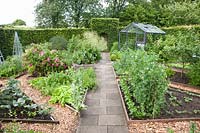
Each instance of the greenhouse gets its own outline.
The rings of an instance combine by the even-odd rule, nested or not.
[[[121,37],[121,33],[125,33],[126,35],[125,40],[125,44],[127,44],[129,39],[129,34],[135,34],[135,46],[136,48],[140,47],[144,47],[147,42],[147,34],[165,34],[165,32],[157,27],[150,24],[137,23],[133,22],[127,26],[119,32],[118,40],[119,42],[118,41],[119,46],[119,50],[121,47],[120,45],[121,41],[120,43]]]

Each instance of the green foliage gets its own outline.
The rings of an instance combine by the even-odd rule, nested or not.
[[[158,19],[157,21],[156,17],[161,14],[148,2],[147,3],[137,4],[129,4],[119,15],[120,22],[120,26],[126,26],[132,22],[151,23],[150,24],[158,25],[158,26],[160,25]]]
[[[69,69],[64,72],[54,73],[49,74],[48,77],[41,77],[31,80],[30,83],[32,86],[40,90],[43,94],[52,96],[49,102],[54,103],[59,103],[63,106],[66,104],[70,105],[78,111],[85,107],[84,103],[83,105],[83,100],[84,96],[88,89],[93,89],[96,85],[96,76],[94,70],[91,68],[87,69],[79,69],[77,70]]]
[[[21,59],[17,56],[11,56],[13,57],[8,57],[0,66],[0,71],[1,69],[0,73],[0,77],[6,77],[15,76],[22,72],[23,72],[24,68],[22,65],[22,63]]]
[[[174,75],[175,73],[170,67],[166,67],[166,71],[167,77],[170,77]]]
[[[39,27],[46,27],[50,28],[67,27],[67,26],[64,14],[64,8],[65,6],[63,1],[61,0],[53,0],[49,1],[41,2],[36,6],[35,12],[36,16],[36,21]]]
[[[115,61],[119,59],[120,59],[121,55],[120,51],[118,51],[118,42],[114,42],[112,47],[111,48],[110,53],[110,57],[111,61]]]
[[[127,50],[122,53],[122,56],[120,60],[116,62],[114,66],[118,74],[122,75],[120,78],[120,82],[121,88],[124,94],[125,100],[125,101],[130,112],[130,116],[134,118],[144,118],[153,117],[153,118],[159,115],[160,111],[164,104],[164,96],[166,92],[168,85],[167,76],[164,67],[157,63],[158,57],[155,55],[148,55],[146,52],[138,50],[138,51]]]
[[[20,19],[17,19],[11,24],[15,26],[20,26],[24,25],[25,27],[26,23],[26,22]]]
[[[89,31],[91,32],[85,32],[83,35],[83,39],[88,41],[88,43],[89,43],[93,46],[91,47],[95,47],[100,51],[106,51],[107,49],[107,43],[104,37],[100,37],[97,33],[93,31],[94,32]]]
[[[6,124],[8,125],[3,129],[4,133],[42,133],[40,132],[36,132],[33,130],[24,130],[20,129],[20,125],[17,123],[8,123],[10,124]]]
[[[188,75],[190,79],[190,83],[193,85],[198,86],[200,86],[200,61],[199,61],[196,63],[192,64],[190,68],[189,67],[189,71],[187,75]]]
[[[198,131],[196,123],[192,122],[190,124],[190,128],[189,133],[196,133]]]
[[[48,114],[44,114],[41,112],[45,112],[41,109],[41,107],[34,103],[33,102],[32,100],[23,93],[21,91],[19,87],[19,82],[16,80],[9,80],[7,84],[0,93],[0,113],[1,117],[14,118],[21,118],[19,117],[26,118],[32,118],[40,114],[46,115]]]
[[[93,16],[99,16],[101,13],[102,8],[100,2],[97,0],[84,0],[80,1],[68,0],[52,0],[48,1],[43,1],[37,5],[35,12],[36,14],[36,21],[40,27],[65,27],[69,25],[69,26],[78,27],[88,26],[88,20]]]
[[[118,46],[118,42],[114,42],[111,48],[110,52],[117,51],[119,50]]]
[[[116,41],[117,40],[118,32],[119,23],[119,19],[115,18],[92,18],[91,21],[91,28],[95,31],[100,35],[102,35],[107,36],[108,40],[108,49],[110,50],[112,46],[112,43]]]
[[[24,48],[32,43],[40,44],[41,43],[48,42],[52,37],[57,36],[61,36],[68,40],[74,35],[82,35],[84,32],[89,30],[90,29],[80,28],[72,28],[48,29],[26,29],[20,28],[22,29],[12,28],[0,28],[0,48],[5,58],[10,55],[12,55],[13,48],[14,34],[15,30],[18,34],[20,39],[20,41],[23,45]]]
[[[67,51],[61,50],[63,51],[53,50],[49,50],[49,43],[44,43],[46,44],[32,44],[30,48],[26,50],[24,55],[23,58],[25,65],[26,67],[27,65],[28,71],[32,74],[34,74],[42,76],[46,75],[51,72],[58,72],[67,69],[72,64],[72,60],[71,60],[69,55]],[[69,56],[68,57],[68,58],[65,57]]]
[[[51,49],[62,50],[66,49],[65,50],[68,48],[67,47],[67,40],[63,37],[59,36],[56,36],[52,37],[49,41],[51,44]]]
[[[148,50],[146,51],[154,52],[158,54],[161,60],[165,62],[165,63],[168,62],[182,63],[182,68],[184,68],[186,63],[195,62],[196,60],[197,59],[193,58],[194,55],[198,55],[197,52],[198,54],[197,50],[200,49],[200,45],[199,44],[200,40],[198,34],[197,34],[191,30],[186,33],[186,32],[179,31],[175,33],[177,35],[168,35],[164,38],[162,38],[158,40],[152,44],[148,44]]]
[[[78,37],[73,37],[69,40],[68,49],[72,54],[73,60],[74,63],[79,64],[89,64],[94,63],[99,60],[101,59],[100,50],[102,50],[101,42],[100,44],[97,38],[92,38],[89,36],[86,37],[85,34],[82,38]]]
[[[161,14],[160,22],[161,24],[166,26],[179,25],[199,24],[200,20],[199,14],[200,15],[199,11],[200,3],[199,1],[195,1],[189,2],[186,1],[182,2],[173,2],[173,3],[168,5],[164,5],[164,6],[160,8]]]

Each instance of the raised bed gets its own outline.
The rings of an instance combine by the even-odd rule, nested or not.
[[[120,78],[121,77],[117,76],[114,70],[114,69],[113,67],[113,71],[115,75],[117,84],[118,85],[118,89],[120,94],[121,101],[123,106],[124,111],[127,122],[127,124],[140,123],[156,122],[160,122],[164,123],[171,122],[188,121],[200,121],[200,117],[198,116],[199,117],[194,116],[196,117],[178,118],[163,118],[149,119],[139,120],[135,119],[137,120],[134,119],[134,120],[129,117],[127,107],[126,109],[126,104],[123,97],[123,92],[122,94],[118,81],[119,83]],[[199,99],[200,101],[200,98]]]
[[[170,83],[169,85],[170,87],[179,89],[192,92],[197,93],[199,93],[200,95],[200,87],[191,85],[189,85],[189,80],[187,76],[186,75],[187,71],[185,70],[182,71],[182,69],[172,68],[172,69],[175,73],[170,79]],[[181,76],[181,72],[182,74],[182,79]]]
[[[1,95],[0,98],[1,102],[0,103],[0,121],[3,122],[20,122],[39,123],[52,123],[59,124],[59,121],[56,121],[47,111],[50,109],[46,110],[44,110],[33,101],[25,94],[21,91],[16,80],[11,80],[5,88],[0,94]],[[3,86],[3,84],[0,88],[0,91]],[[44,111],[46,112],[45,114]]]

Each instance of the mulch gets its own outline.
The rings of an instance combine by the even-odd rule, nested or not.
[[[20,128],[23,129],[32,130],[47,133],[68,133],[75,132],[76,128],[78,124],[79,115],[68,107],[62,107],[61,105],[57,104],[49,104],[48,101],[50,98],[49,96],[45,96],[41,94],[39,90],[33,88],[28,84],[28,80],[32,79],[27,75],[24,75],[20,77],[19,76],[18,80],[21,81],[21,90],[28,96],[36,103],[40,105],[46,104],[54,109],[51,115],[57,120],[61,123],[59,124],[52,124],[28,123],[19,123]],[[0,84],[6,85],[5,84],[6,80],[0,80]],[[5,127],[7,124],[8,123],[3,123],[3,127]]]

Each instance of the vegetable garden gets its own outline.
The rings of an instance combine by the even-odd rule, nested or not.
[[[112,38],[112,32],[102,29],[101,19],[93,20],[93,27],[98,33],[89,31],[78,33],[67,38],[59,34],[50,37],[48,41],[41,41],[41,43],[33,43],[24,47],[24,52],[22,57],[16,56],[7,56],[10,50],[6,50],[6,60],[0,66],[0,119],[3,123],[3,128],[0,122],[0,130],[4,131],[9,130],[6,126],[5,121],[23,121],[24,119],[36,122],[44,122],[53,123],[52,131],[65,130],[65,128],[55,128],[59,121],[62,126],[69,122],[66,131],[73,132],[76,130],[79,117],[81,111],[88,108],[85,102],[85,98],[88,92],[97,89],[97,79],[94,64],[101,60],[101,52],[110,49],[110,56],[116,76],[117,81],[122,100],[128,119],[127,119],[130,133],[135,128],[131,122],[141,122],[154,120],[159,122],[159,120],[173,121],[174,117],[178,121],[193,121],[191,128],[199,128],[200,110],[200,35],[195,28],[191,29],[175,31],[169,28],[163,28],[168,34],[156,40],[152,35],[147,36],[148,42],[144,49],[137,50],[130,47],[119,50],[117,42],[112,43],[114,39],[116,41],[116,30],[111,26],[114,33]],[[109,38],[108,49],[104,38],[97,36],[108,32]],[[118,26],[116,18],[111,21]],[[94,67],[87,67],[88,64]],[[65,118],[68,122],[63,122]],[[60,120],[55,119],[64,117]],[[178,27],[172,27],[175,29]]]

